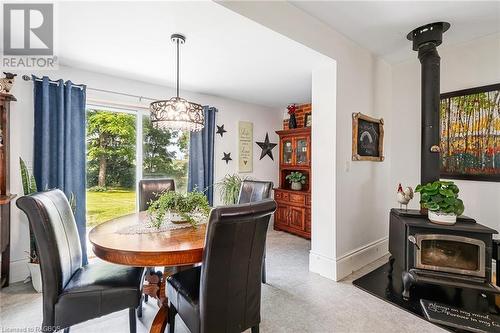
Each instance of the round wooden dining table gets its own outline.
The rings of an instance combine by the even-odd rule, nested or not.
[[[140,223],[146,222],[148,218],[147,212],[138,212],[105,222],[93,228],[88,235],[95,255],[101,259],[112,263],[137,267],[166,267],[156,295],[161,302],[159,310],[153,321],[150,331],[151,333],[164,332],[167,323],[168,313],[167,301],[165,294],[165,283],[166,277],[178,268],[182,266],[197,264],[201,262],[205,239],[206,224],[202,224],[196,227],[189,227],[159,232],[139,233],[127,233],[123,231]]]

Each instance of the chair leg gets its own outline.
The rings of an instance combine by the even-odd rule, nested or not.
[[[173,305],[169,302],[168,311],[168,332],[170,333],[174,333],[175,331],[175,317],[177,313],[177,311]]]
[[[142,318],[143,312],[143,308],[142,299],[141,297],[141,301],[139,305],[136,310],[137,310],[137,316],[138,318]]]
[[[64,333],[69,333],[70,331],[70,327],[68,327],[64,329],[63,332]]]
[[[253,326],[251,329],[251,333],[259,333],[259,325],[255,325],[257,326]]]
[[[265,256],[262,263],[262,275],[261,280],[262,278],[262,283],[266,284],[266,263]]]
[[[130,333],[136,333],[136,309],[132,307],[133,308],[129,308],[129,325]]]

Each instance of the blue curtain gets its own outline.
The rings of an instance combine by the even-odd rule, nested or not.
[[[195,187],[201,190],[206,190],[206,195],[210,205],[213,205],[214,162],[214,147],[215,125],[215,118],[217,110],[215,107],[204,106],[203,109],[205,117],[205,126],[200,132],[191,132],[190,139],[190,146],[188,180],[188,191],[192,191]]]
[[[55,83],[45,76],[41,80],[34,80],[34,159],[33,163],[34,175],[37,182],[38,190],[57,188],[61,189],[70,200],[72,194],[76,200],[75,218],[77,223],[83,256],[83,264],[87,264],[86,247],[86,194],[85,190],[86,180],[86,145],[85,141],[86,121],[86,86],[74,86],[70,81],[64,82],[60,80]]]

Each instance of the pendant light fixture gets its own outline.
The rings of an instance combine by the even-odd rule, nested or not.
[[[185,36],[178,34],[173,34],[171,37],[171,41],[176,44],[177,52],[177,60],[176,97],[173,97],[167,100],[161,100],[155,101],[150,104],[150,115],[152,124],[155,128],[164,129],[184,130],[193,131],[200,131],[204,126],[204,115],[202,105],[187,101],[179,96],[179,49],[180,45],[185,43]]]

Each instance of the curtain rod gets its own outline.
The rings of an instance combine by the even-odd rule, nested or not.
[[[92,91],[108,93],[118,95],[137,98],[140,100],[138,101],[144,100],[148,100],[153,101],[160,100],[148,97],[136,95],[125,93],[108,90],[89,87],[87,85],[87,90],[91,90]],[[24,81],[32,81],[30,80],[38,81],[42,81],[42,79],[34,76],[31,77],[27,75],[23,75],[22,77]],[[74,84],[73,86],[80,89],[83,89],[83,84],[78,85]],[[49,80],[49,83],[54,84],[59,84],[59,81]]]

